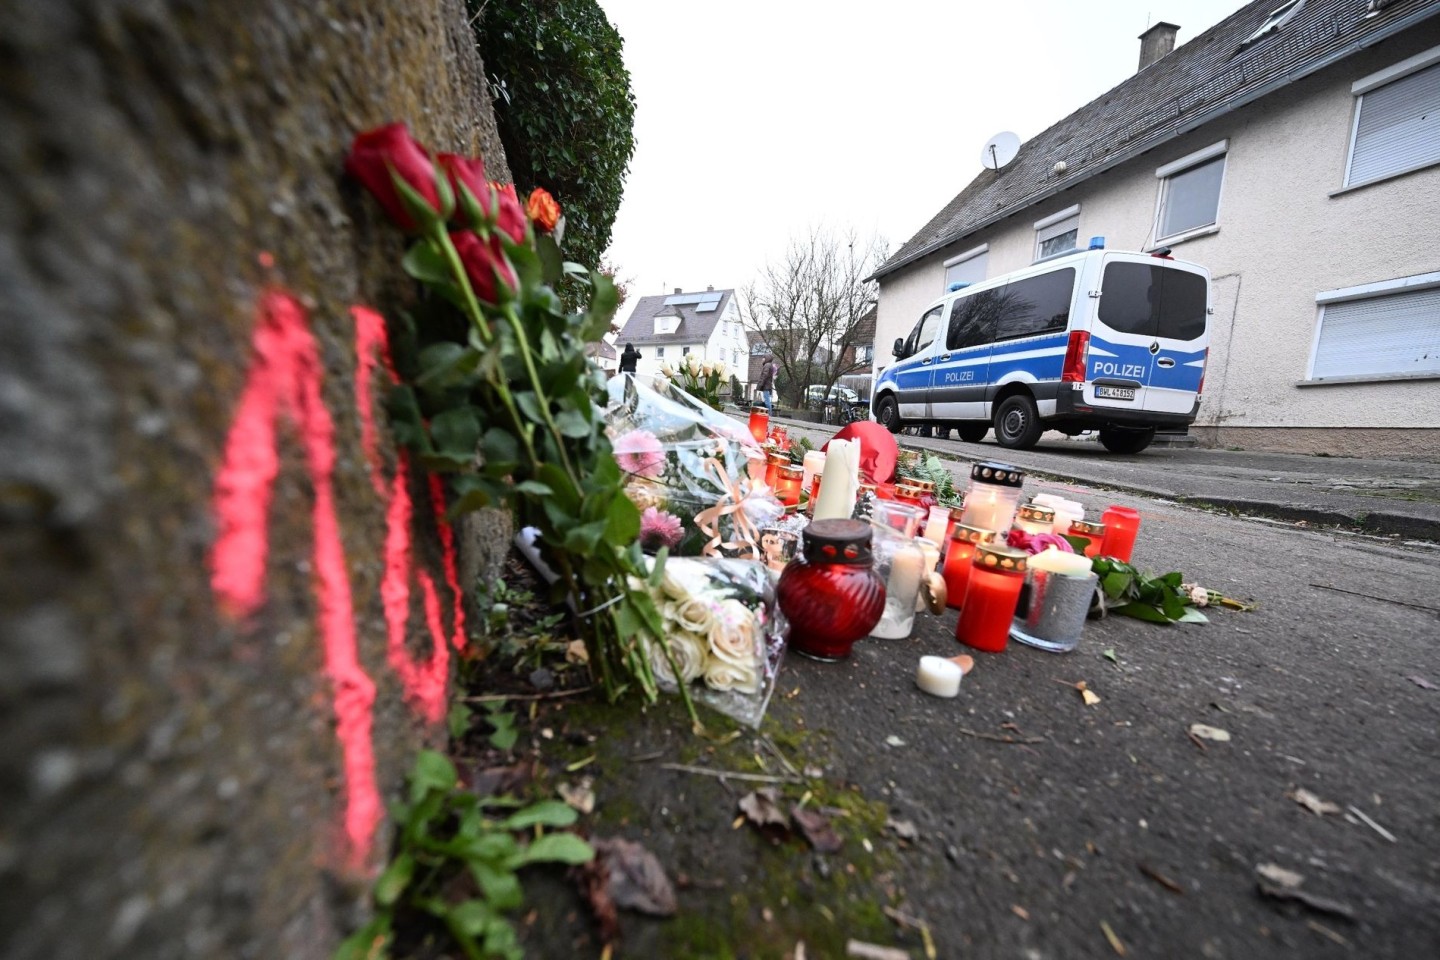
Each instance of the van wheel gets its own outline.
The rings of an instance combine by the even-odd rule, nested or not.
[[[876,420],[893,434],[899,433],[902,427],[896,402],[892,395],[883,396],[876,406]]]
[[[1143,429],[1103,428],[1099,432],[1099,440],[1108,451],[1118,454],[1134,454],[1142,451],[1152,444],[1156,431],[1154,427]]]
[[[958,426],[957,433],[960,440],[969,443],[977,443],[983,440],[990,429],[990,425],[986,423],[965,423]]]
[[[1002,446],[1011,449],[1027,450],[1035,446],[1043,431],[1034,401],[1027,394],[1014,394],[1002,401],[995,411],[993,424],[997,442]]]

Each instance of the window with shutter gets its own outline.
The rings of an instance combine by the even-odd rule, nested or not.
[[[1351,88],[1358,96],[1350,153],[1344,185],[1350,187],[1383,179],[1440,162],[1440,61],[1440,47],[1434,49],[1358,82]]]
[[[1440,376],[1440,272],[1321,294],[1319,322],[1308,380],[1397,378],[1411,376]]]
[[[987,274],[988,260],[988,244],[985,244],[945,261],[945,271],[944,288],[947,292],[954,283],[974,283],[985,279]]]

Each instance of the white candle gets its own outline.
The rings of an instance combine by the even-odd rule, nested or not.
[[[930,507],[927,521],[922,536],[936,544],[944,542],[949,522],[949,508],[937,505]]]
[[[1068,534],[1072,521],[1084,519],[1084,506],[1077,502],[1068,500],[1058,500],[1050,504],[1056,513],[1052,527],[1052,532],[1063,535]]]
[[[995,487],[988,486],[967,494],[962,522],[967,525],[989,530],[999,530],[1001,517],[1010,512],[1012,508],[1008,498],[1003,498]]]
[[[917,686],[926,693],[937,697],[952,698],[957,697],[963,673],[962,668],[951,660],[934,656],[925,656],[920,659],[916,677]]]
[[[893,556],[887,589],[891,595],[899,597],[909,597],[919,590],[920,582],[925,573],[925,557],[922,549],[913,542],[897,548]]]
[[[1046,571],[1069,576],[1084,577],[1092,573],[1092,561],[1082,555],[1063,552],[1052,547],[1028,558],[1027,563],[1028,569]]]
[[[924,563],[921,588],[917,594],[915,608],[918,613],[927,609],[926,596],[927,591],[924,585],[924,577],[936,572],[940,558],[940,551],[939,544],[926,538],[916,538],[914,542],[921,550]]]
[[[814,476],[818,473],[822,473],[826,458],[826,453],[818,450],[811,450],[805,454],[802,464],[804,472],[802,480],[802,490],[808,494],[810,490]]]
[[[1066,502],[1064,498],[1055,494],[1042,493],[1032,496],[1031,501],[1034,503],[1054,507],[1062,503]]]
[[[858,487],[859,443],[855,441],[832,439],[823,469],[819,497],[812,516],[815,520],[828,519],[849,519],[853,513]]]

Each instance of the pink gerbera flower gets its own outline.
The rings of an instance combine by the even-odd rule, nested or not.
[[[1048,548],[1052,547],[1060,552],[1074,553],[1073,547],[1060,535],[1052,533],[1029,534],[1017,527],[1010,530],[1007,535],[1007,544],[1013,548],[1020,549],[1031,555],[1037,554]]]
[[[623,471],[633,475],[650,479],[657,479],[663,474],[665,466],[665,455],[663,447],[659,440],[650,432],[638,429],[629,431],[615,439],[612,448],[618,464]]]
[[[683,526],[681,520],[676,516],[652,506],[645,509],[641,515],[639,540],[642,548],[649,550],[677,546],[683,535]]]

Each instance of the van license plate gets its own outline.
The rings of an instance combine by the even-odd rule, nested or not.
[[[1135,388],[1098,385],[1095,388],[1095,396],[1098,398],[1124,400],[1135,400]]]

